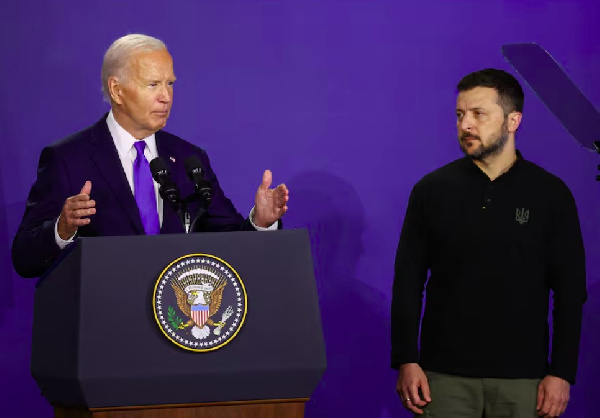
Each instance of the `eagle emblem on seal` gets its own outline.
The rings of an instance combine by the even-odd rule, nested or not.
[[[246,313],[247,299],[244,285],[236,271],[226,262],[214,256],[203,254],[193,254],[176,259],[163,272],[156,283],[153,301],[155,316],[161,330],[166,337],[180,347],[194,351],[209,351],[222,347],[237,335],[245,319]]]
[[[171,284],[176,296],[178,306],[182,313],[190,319],[185,323],[182,323],[178,328],[183,329],[193,325],[191,332],[194,337],[198,339],[205,339],[211,332],[209,326],[217,326],[215,330],[219,333],[232,313],[232,306],[228,307],[222,315],[221,321],[215,323],[212,319],[219,309],[222,303],[223,291],[228,282],[224,279],[211,275],[207,270],[202,272],[192,272],[179,279],[172,279]]]

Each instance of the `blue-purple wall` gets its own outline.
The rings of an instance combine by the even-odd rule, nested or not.
[[[307,417],[405,417],[394,391],[396,373],[389,369],[389,310],[393,260],[408,195],[414,182],[427,172],[461,155],[455,139],[455,84],[466,73],[489,66],[511,70],[500,55],[501,44],[536,41],[550,51],[594,103],[600,106],[600,30],[597,25],[600,7],[595,0],[429,1],[334,0],[294,1],[85,1],[11,0],[0,5],[0,394],[0,403],[10,417],[51,417],[52,412],[28,373],[34,282],[16,277],[8,253],[34,175],[40,148],[96,121],[107,108],[101,98],[99,77],[102,54],[112,41],[125,33],[142,32],[164,39],[174,58],[177,77],[175,103],[167,129],[207,149],[223,187],[242,213],[249,211],[263,168],[273,169],[276,182],[286,182],[291,190],[290,208],[285,226],[310,228],[330,367],[307,409]],[[600,185],[594,182],[599,156],[580,148],[527,87],[524,120],[516,140],[524,156],[564,178],[577,199],[588,258],[588,286],[590,297],[585,313],[579,377],[567,413],[568,417],[597,417],[599,328],[599,229]]]

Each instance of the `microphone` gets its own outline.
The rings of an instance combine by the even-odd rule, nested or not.
[[[204,179],[204,171],[202,163],[198,157],[194,155],[189,156],[184,163],[187,175],[194,184],[194,196],[200,200],[200,206],[194,220],[191,225],[190,230],[192,232],[198,232],[203,218],[207,213],[212,197],[212,188],[209,182]]]
[[[198,157],[193,155],[186,159],[185,164],[185,169],[188,176],[194,184],[194,190],[196,195],[204,205],[208,206],[210,204],[212,196],[212,188],[209,182],[204,179],[204,172],[202,163]]]
[[[160,157],[157,157],[150,162],[150,167],[153,178],[159,185],[159,193],[163,200],[168,201],[172,208],[177,212],[179,211],[179,205],[181,201],[180,196],[180,192],[176,184],[171,179],[171,175],[168,167],[164,160]]]

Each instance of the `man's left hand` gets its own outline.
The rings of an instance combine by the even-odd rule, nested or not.
[[[540,383],[538,387],[537,404],[536,409],[539,416],[545,417],[557,417],[563,414],[566,409],[569,400],[570,384],[562,378],[549,375],[548,374]]]
[[[289,199],[289,193],[287,188],[283,183],[274,189],[270,189],[272,181],[272,174],[270,170],[266,170],[263,175],[262,182],[257,191],[255,199],[255,210],[253,223],[257,226],[267,228],[280,219],[284,215],[288,208],[287,203]]]

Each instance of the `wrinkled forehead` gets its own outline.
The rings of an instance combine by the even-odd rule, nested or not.
[[[170,78],[174,77],[173,66],[173,61],[171,56],[167,50],[159,50],[157,51],[141,51],[134,54],[130,57],[129,63],[130,71],[141,78],[150,78],[155,79]]]
[[[457,110],[463,110],[463,111],[475,108],[492,109],[497,108],[501,110],[498,98],[498,94],[495,89],[487,87],[476,87],[466,91],[459,92],[457,99]]]

